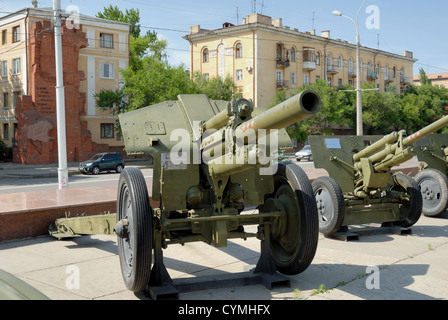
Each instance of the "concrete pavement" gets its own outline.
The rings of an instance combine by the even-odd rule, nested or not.
[[[250,300],[266,301],[277,300],[353,300],[364,299],[369,300],[422,299],[435,300],[448,298],[448,213],[439,218],[422,217],[411,229],[411,235],[377,234],[361,236],[359,240],[346,242],[326,238],[320,235],[317,253],[310,267],[301,274],[290,277],[291,287],[278,286],[270,290],[261,285],[233,286],[228,288],[210,289],[180,294],[180,300],[210,301],[215,300],[225,301]],[[8,241],[0,244],[0,268],[18,277],[33,286],[54,300],[128,300],[149,299],[143,295],[136,295],[126,289],[121,276],[115,236],[86,236],[60,242],[48,236],[41,236],[36,239]],[[260,254],[260,243],[257,239],[229,240],[228,247],[218,249],[203,243],[191,243],[184,245],[171,245],[164,252],[165,264],[172,278],[176,279],[247,272],[255,266]],[[311,179],[323,172],[316,170],[305,170]],[[81,196],[81,189],[69,191]],[[116,188],[110,188],[112,194],[116,193]]]
[[[412,228],[412,235],[379,234],[360,237],[358,241],[345,242],[326,238],[320,235],[317,253],[310,267],[301,274],[290,277],[291,287],[276,287],[271,290],[259,285],[204,290],[180,294],[180,300],[297,300],[356,300],[360,299],[401,300],[448,299],[448,214],[440,218],[422,217]],[[61,241],[45,236],[37,239],[8,242],[0,244],[0,265],[2,269],[13,274],[36,288],[53,300],[75,300],[94,299],[105,300],[126,300],[149,299],[142,295],[136,295],[126,289],[121,276],[115,236],[87,236]],[[191,243],[184,245],[171,245],[164,252],[164,262],[173,280],[188,277],[200,277],[217,274],[234,274],[247,271],[254,267],[259,257],[260,242],[255,239],[242,240],[231,240],[226,248],[218,249],[203,243]]]

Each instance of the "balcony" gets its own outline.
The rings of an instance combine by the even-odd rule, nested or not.
[[[356,78],[356,72],[353,70],[349,70],[348,73],[348,77],[351,78]]]
[[[316,62],[314,61],[303,61],[303,70],[306,71],[312,71],[316,69]]]
[[[367,79],[370,80],[376,80],[378,78],[378,74],[374,72],[368,72],[367,75]]]
[[[395,81],[395,74],[394,76],[393,72],[388,72],[390,73],[385,73],[385,82],[386,84],[391,83]]]
[[[403,76],[402,74],[400,77],[400,84],[406,84],[410,83],[408,78]]]
[[[312,71],[316,69],[316,61],[314,48],[304,47],[303,50],[303,70],[306,71]]]
[[[330,74],[337,74],[338,72],[338,71],[336,67],[332,65],[328,65],[327,68],[327,73]]]
[[[276,89],[280,90],[283,89],[287,89],[288,87],[288,81],[283,80],[281,81],[276,81]]]
[[[289,59],[287,59],[277,58],[276,60],[276,64],[277,68],[285,68],[290,66],[290,62]]]

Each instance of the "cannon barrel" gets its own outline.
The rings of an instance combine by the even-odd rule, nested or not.
[[[381,171],[411,159],[414,155],[411,150],[404,150],[401,154],[396,154],[397,149],[399,146],[398,140],[400,135],[404,135],[405,131],[403,130],[399,132],[394,132],[385,136],[380,140],[376,142],[357,153],[353,155],[354,163],[365,157],[369,157],[370,162],[374,164],[374,169],[380,171]],[[403,148],[408,146],[433,133],[443,128],[448,125],[448,117],[443,117],[418,131],[404,138],[403,139]],[[378,153],[372,154],[382,148],[385,148]]]
[[[315,114],[320,110],[322,102],[320,97],[314,90],[305,90],[270,109],[269,109],[255,117],[241,124],[239,127],[245,130],[245,128],[255,130],[264,129],[268,130],[273,129],[281,129],[293,124],[298,121],[305,119]]]

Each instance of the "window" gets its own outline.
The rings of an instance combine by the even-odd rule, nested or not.
[[[239,42],[236,46],[236,50],[235,55],[236,53],[235,57],[238,58],[242,58],[242,44],[240,43]]]
[[[279,82],[283,82],[283,72],[280,70],[276,70],[276,81]]]
[[[349,74],[352,74],[353,72],[353,62],[352,58],[349,58],[348,63],[348,70]]]
[[[9,94],[5,92],[5,93],[2,94],[2,99],[3,109],[9,109]]]
[[[204,73],[203,75],[205,79],[205,80],[209,80],[209,76],[210,78],[209,73]]]
[[[320,53],[318,52],[316,52],[316,65],[320,65]]]
[[[293,46],[291,49],[290,58],[291,62],[295,62],[295,49]]]
[[[338,80],[338,86],[339,88],[342,87],[342,80],[340,77]]]
[[[12,38],[13,36],[12,41],[13,43],[21,41],[20,40],[20,28],[18,25],[17,27],[13,27],[12,32]]]
[[[304,47],[303,50],[303,61],[306,62],[315,62],[315,53],[314,48]]]
[[[113,35],[111,34],[100,33],[100,47],[105,48],[113,48]]]
[[[20,74],[21,70],[20,69],[20,58],[17,58],[12,60],[12,75],[16,75]]]
[[[100,78],[107,79],[114,79],[114,64],[112,63],[105,63],[101,62],[100,65]]]
[[[307,74],[302,75],[304,76],[303,80],[304,78],[304,85],[308,85],[309,83],[309,75]]]
[[[17,92],[13,92],[12,99],[12,107],[15,109],[17,106],[18,97],[22,94],[21,93],[20,91],[15,91]]]
[[[327,65],[328,67],[332,67],[333,65],[332,56],[333,55],[329,54],[327,56]]]
[[[2,45],[8,44],[7,43],[7,30],[2,30]]]
[[[208,63],[209,61],[209,52],[208,48],[205,48],[203,51],[203,60],[202,58],[203,63]]]
[[[242,81],[242,71],[243,70],[240,69],[236,70],[236,76],[235,80],[238,81]]]
[[[9,124],[4,124],[3,127],[3,132],[4,130],[3,137],[5,140],[9,139]]]
[[[1,77],[3,77],[3,78],[7,77],[8,73],[7,71],[8,65],[7,61],[2,61],[1,64]]]
[[[343,68],[343,60],[341,56],[339,56],[338,59],[338,68],[341,69]]]
[[[104,123],[103,123],[99,126],[101,126],[101,138],[114,138],[114,124]]]
[[[277,44],[277,55],[276,53],[277,60],[281,60],[282,58],[282,46],[281,44]]]
[[[291,72],[290,76],[290,80],[291,84],[296,84],[296,76],[295,72]]]

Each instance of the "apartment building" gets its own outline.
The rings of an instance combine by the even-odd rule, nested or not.
[[[448,72],[444,72],[440,73],[430,73],[426,74],[426,76],[431,82],[434,85],[445,86],[443,87],[448,88]],[[420,75],[418,74],[413,76],[413,84],[418,86],[421,84],[420,81]]]
[[[211,30],[202,29],[199,25],[190,27],[190,33],[184,37],[190,44],[190,69],[192,73],[198,72],[211,77],[230,75],[242,90],[244,97],[252,99],[257,107],[265,107],[270,105],[277,89],[292,89],[324,79],[331,86],[336,88],[349,84],[356,85],[356,45],[339,39],[331,39],[329,31],[324,31],[318,36],[314,30],[307,32],[302,32],[297,29],[284,26],[281,18],[273,19],[268,16],[256,13],[245,17],[241,25],[234,25],[230,23],[224,23],[222,28]],[[412,82],[414,58],[412,52],[404,51],[403,56],[367,47],[361,47],[361,72],[362,82],[372,83],[383,92],[389,86],[393,86],[398,93],[404,89],[408,83]]]
[[[53,9],[32,7],[23,9],[0,18],[0,137],[9,147],[13,147],[14,161],[22,163],[46,163],[57,162],[56,116],[54,32],[52,24]],[[117,117],[110,112],[96,108],[94,95],[102,89],[117,89],[121,83],[119,69],[127,69],[129,62],[129,45],[130,25],[83,15],[73,12],[65,12],[62,32],[67,141],[68,161],[79,161],[95,152],[113,150],[121,150],[124,144],[122,138],[117,135],[114,128]]]

